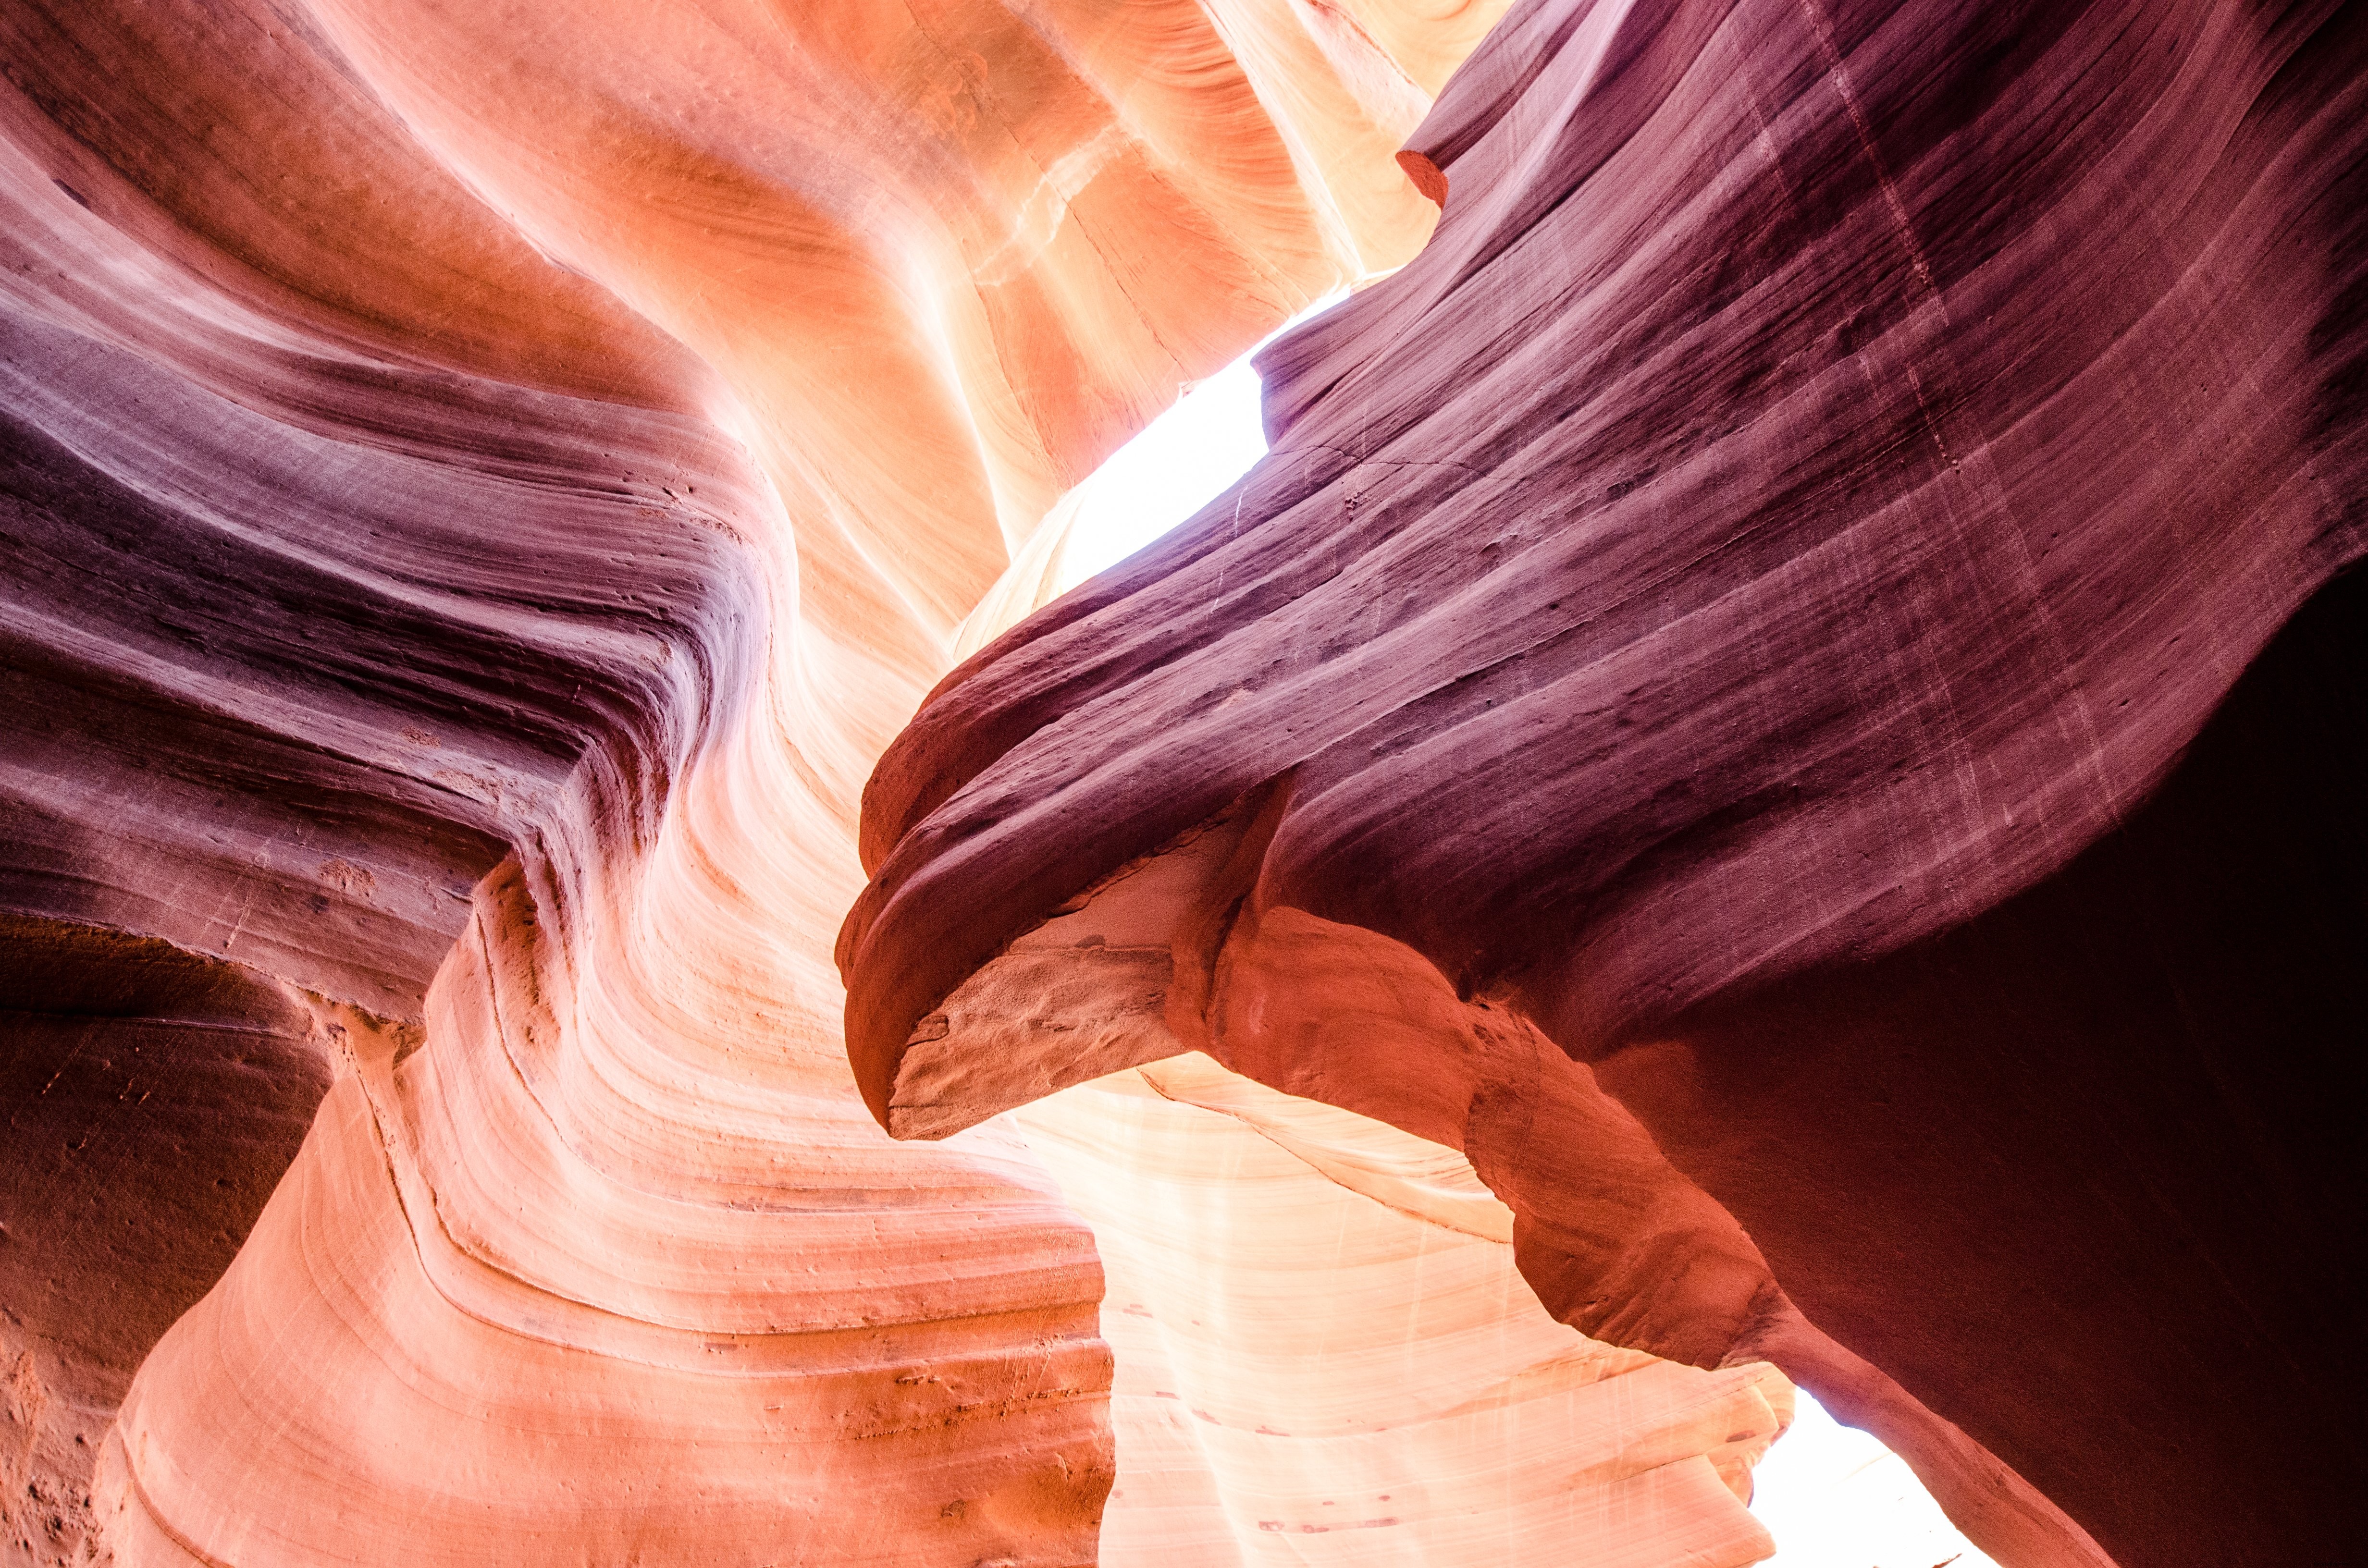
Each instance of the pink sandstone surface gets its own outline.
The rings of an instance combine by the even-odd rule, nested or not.
[[[1524,0],[1453,76],[1401,160],[1444,215],[1413,262],[1264,354],[1269,456],[1189,525],[993,642],[939,686],[867,787],[861,842],[872,879],[840,936],[850,1058],[873,1114],[901,1137],[939,1137],[1047,1094],[1192,1049],[1271,1088],[1332,1104],[1456,1150],[1511,1210],[1518,1265],[1551,1313],[1595,1338],[1706,1368],[1763,1357],[1901,1450],[1974,1540],[2006,1562],[2332,1563],[2351,1558],[2368,1443],[2357,1415],[2367,1191],[2357,1133],[2364,932],[2362,552],[2368,480],[2368,8],[2340,4],[1958,5],[1893,0]]]
[[[1772,1550],[1767,1533],[1746,1510],[1751,1466],[1792,1418],[1792,1385],[1765,1362],[1708,1371],[1588,1340],[1547,1314],[1512,1265],[1512,1216],[1455,1153],[1373,1120],[1268,1089],[1190,1055],[1079,1086],[1028,1108],[1017,1125],[1096,1233],[1108,1283],[1101,1323],[1117,1361],[1112,1393],[1119,1475],[1101,1526],[1102,1562],[1201,1565],[1581,1561],[1596,1564],[1753,1563]]]
[[[847,1068],[831,939],[864,881],[855,846],[862,780],[933,680],[1049,596],[1062,542],[1054,501],[1163,404],[1309,301],[1413,257],[1438,217],[1395,155],[1503,6],[1429,3],[871,4],[9,0],[0,11],[0,1562],[991,1564],[1553,1560],[1579,1540],[1608,1562],[1748,1564],[1770,1545],[1741,1502],[1792,1396],[1772,1367],[1702,1370],[1588,1339],[1549,1316],[1512,1267],[1511,1219],[1453,1150],[1195,1064],[1086,1090],[935,1148],[884,1137]]]

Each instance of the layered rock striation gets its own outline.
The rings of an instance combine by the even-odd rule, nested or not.
[[[1046,507],[1150,413],[1311,298],[1411,255],[1434,216],[1390,158],[1492,8],[906,7],[47,5],[0,10],[3,449],[0,872],[7,993],[7,1552],[39,1562],[99,1550],[124,1562],[1089,1561],[1113,1448],[1092,1234],[1017,1141],[900,1150],[870,1125],[844,1068],[828,942],[857,888],[856,793],[881,746],[967,636],[1036,603],[1058,559]]]
[[[1790,1397],[1767,1367],[1707,1373],[1586,1341],[1547,1317],[1510,1268],[1502,1213],[1447,1153],[1376,1124],[1307,1130],[1292,1155],[1232,1114],[1108,1090],[949,1147],[896,1145],[873,1126],[846,1065],[829,942],[863,881],[854,846],[860,786],[898,724],[956,657],[1044,599],[1060,569],[1059,496],[1165,402],[1310,300],[1412,256],[1437,216],[1394,156],[1499,6],[1001,5],[24,4],[0,7],[0,1083],[10,1135],[0,1163],[0,1561],[142,1564],[1208,1562],[1191,1550],[1508,1562],[1587,1540],[1620,1560],[1748,1563],[1769,1544],[1738,1499]],[[1338,1174],[1360,1160],[1433,1166],[1487,1234],[1403,1212]],[[1237,1349],[1321,1308],[1334,1332],[1292,1382],[1246,1380]],[[1229,1436],[1176,1442],[1182,1388]],[[1226,1281],[1222,1254],[1255,1245],[1269,1266]],[[1147,1321],[1200,1335],[1190,1354],[1136,1332]]]
[[[1419,257],[1266,353],[1269,458],[1190,524],[988,647],[939,687],[866,790],[866,890],[840,937],[851,1061],[874,1114],[901,1136],[939,1136],[1059,1088],[1185,1051],[1457,1149],[1513,1210],[1520,1267],[1554,1315],[1600,1338],[1706,1367],[1762,1355],[1905,1452],[1973,1539],[2005,1561],[2192,1564],[2341,1561],[2363,1453],[2350,1395],[2364,1296],[2350,1244],[2368,1209],[2352,1137],[2362,949],[2358,577],[2367,509],[2368,15],[2348,5],[1540,4],[1508,13],[1408,142],[1406,165],[1445,211]]]
[[[1112,1395],[1118,1478],[1101,1525],[1102,1562],[1229,1564],[1521,1562],[1747,1564],[1775,1549],[1749,1512],[1752,1465],[1792,1420],[1792,1385],[1764,1361],[1713,1371],[1591,1341],[1549,1316],[1512,1265],[1512,1215],[1456,1153],[1381,1122],[1274,1091],[1192,1054],[1098,1080],[1030,1106],[1013,1119],[1095,1233],[1107,1280],[1101,1325],[1116,1359]]]

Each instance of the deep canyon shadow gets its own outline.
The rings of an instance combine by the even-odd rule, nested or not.
[[[2368,1199],[2361,983],[2368,963],[2368,573],[2354,571],[2320,591],[2262,653],[2155,795],[2058,876],[1944,937],[1873,962],[1829,968],[1692,1015],[1661,1039],[1609,1054],[1597,1070],[1681,1166],[1741,1219],[1807,1315],[1960,1424],[2081,1520],[2127,1568],[2176,1564],[2330,1564],[2355,1560],[2368,1428],[2360,1413]]]

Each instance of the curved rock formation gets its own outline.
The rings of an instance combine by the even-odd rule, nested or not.
[[[1458,1147],[1520,1217],[1520,1267],[1555,1314],[1597,1336],[1705,1365],[1760,1353],[1905,1451],[1968,1533],[2003,1561],[2205,1564],[2342,1561],[2367,1457],[2350,1404],[2364,1296],[2350,1246],[2368,1203],[2351,1134],[2362,932],[2357,578],[2368,511],[2368,12],[2338,4],[1829,5],[1821,0],[1535,1],[1508,15],[1410,141],[1408,165],[1446,210],[1419,258],[1267,352],[1269,459],[1190,525],[992,645],[939,687],[866,791],[867,890],[841,937],[851,1060],[874,1113],[902,1135],[936,1135],[1062,1086],[1194,1047],[1254,1077]]]
[[[1101,1562],[1124,1563],[1754,1563],[1774,1548],[1746,1509],[1751,1465],[1792,1416],[1791,1385],[1764,1362],[1712,1373],[1589,1341],[1549,1318],[1511,1265],[1512,1216],[1454,1153],[1365,1118],[1283,1096],[1190,1055],[1081,1086],[1027,1108],[1017,1123],[1095,1231],[1109,1283],[1101,1320],[1118,1363],[1112,1393],[1119,1478],[1102,1524]]]
[[[5,480],[0,890],[11,971],[99,943],[93,1004],[52,978],[7,1022],[15,1186],[8,1189],[9,1469],[59,1520],[12,1506],[10,1550],[47,1559],[100,1540],[120,1562],[1079,1562],[1090,1559],[1114,1450],[1091,1235],[1015,1140],[900,1149],[870,1125],[844,1065],[827,941],[862,878],[852,849],[859,785],[896,723],[969,637],[1037,603],[1056,562],[1049,504],[1156,407],[1309,299],[1411,256],[1436,217],[1391,157],[1493,6],[848,6],[22,3],[0,8]],[[39,1165],[93,1132],[137,1146],[111,1163]],[[90,1212],[128,1235],[102,1255],[73,1221]],[[154,1094],[121,1051],[171,1052]]]
[[[1702,1373],[1587,1343],[1546,1317],[1507,1264],[1506,1216],[1449,1153],[1304,1105],[1261,1122],[1100,1092],[1030,1127],[1133,1281],[1108,1321],[1090,1227],[1008,1129],[927,1150],[881,1137],[846,1071],[827,942],[858,888],[856,791],[895,724],[953,658],[1040,601],[1059,571],[1059,494],[1160,404],[1308,300],[1413,255],[1437,216],[1392,157],[1498,6],[1012,6],[45,4],[0,6],[0,1061],[11,1142],[0,1165],[0,1561],[160,1564],[640,1562],[1122,1563],[1392,1551],[1495,1565],[1587,1542],[1607,1561],[1748,1562],[1768,1545],[1737,1500],[1789,1395],[1767,1367]],[[1270,1330],[1326,1302],[1331,1342],[1285,1382],[1243,1383],[1229,1338],[1188,1356],[1140,1336],[1134,1305],[1181,1333],[1217,1306]],[[1390,1164],[1426,1171],[1465,1229],[1360,1197]],[[1177,1449],[1165,1381],[1228,1420],[1229,1449]],[[1109,1202],[1128,1189],[1198,1193],[1201,1231]],[[1218,1251],[1251,1238],[1294,1267],[1220,1285]],[[1330,1117],[1278,1153],[1275,1119]],[[1201,1186],[1257,1155],[1258,1187]]]

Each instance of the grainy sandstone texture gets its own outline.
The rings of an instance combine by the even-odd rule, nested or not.
[[[2363,936],[2362,553],[2368,492],[2368,7],[2337,4],[1952,4],[1945,0],[1537,0],[1516,6],[1445,89],[1402,162],[1445,213],[1412,264],[1267,351],[1269,458],[1190,524],[992,644],[944,682],[871,778],[862,830],[871,883],[841,936],[851,1058],[873,1112],[901,1135],[937,1136],[1063,1086],[1194,1048],[1254,1078],[1454,1146],[1514,1211],[1520,1267],[1554,1314],[1599,1337],[1706,1367],[1760,1354],[1900,1448],[1972,1536],[2003,1560],[2164,1565],[2340,1562],[2356,1553],[2363,1171],[2356,1132]]]

